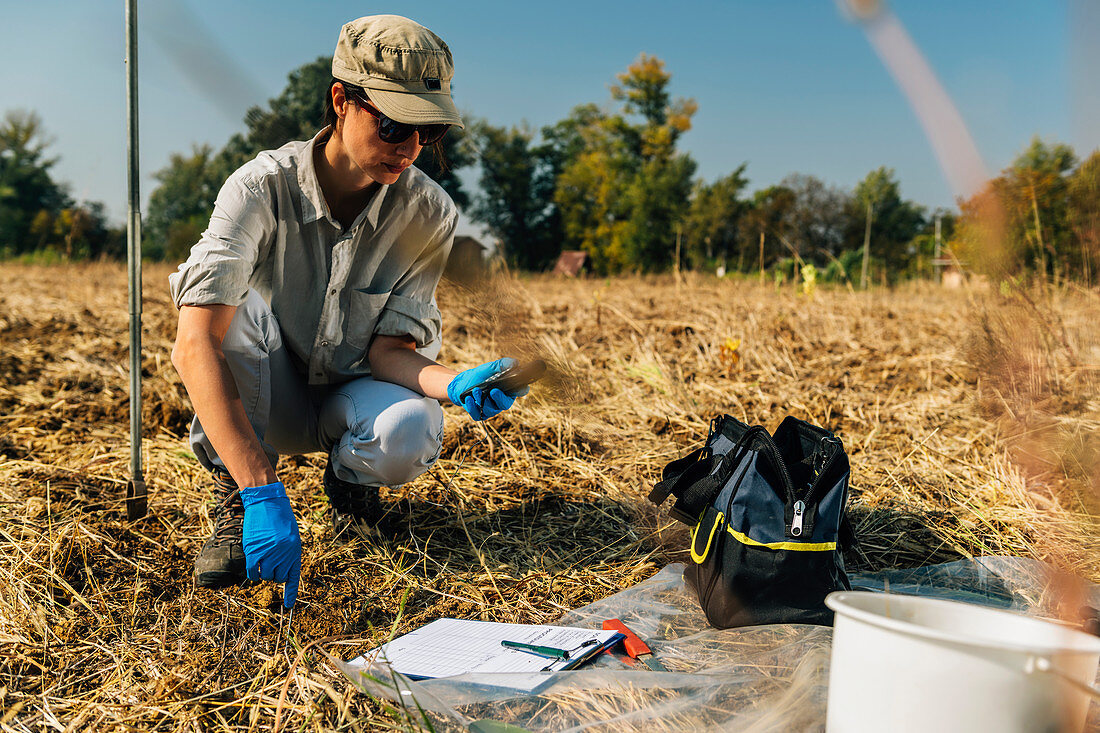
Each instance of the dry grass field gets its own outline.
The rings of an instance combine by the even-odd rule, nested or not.
[[[189,403],[168,358],[176,322],[164,267],[146,267],[144,330],[144,454],[151,509],[145,519],[127,523],[122,499],[129,470],[125,268],[101,264],[52,268],[0,265],[0,730],[271,730],[279,713],[285,730],[360,730],[413,725],[357,692],[315,654],[317,645],[345,657],[441,616],[540,623],[647,578],[668,562],[685,559],[686,533],[643,499],[665,463],[701,443],[711,417],[724,412],[773,429],[787,413],[827,426],[841,436],[852,460],[853,516],[863,549],[847,558],[853,568],[909,567],[990,553],[1038,557],[1100,582],[1100,539],[1091,510],[1100,466],[1100,296],[1074,288],[975,293],[918,285],[859,294],[836,289],[801,295],[790,288],[702,276],[575,280],[500,277],[473,292],[444,283],[438,296],[446,325],[443,362],[467,367],[502,354],[544,356],[555,374],[504,416],[478,425],[450,406],[442,456],[431,473],[383,495],[397,517],[392,535],[334,535],[321,485],[323,455],[289,457],[280,468],[301,525],[304,546],[302,589],[291,627],[279,616],[276,589],[268,584],[218,593],[193,589],[190,562],[210,530],[208,480],[185,445]]]

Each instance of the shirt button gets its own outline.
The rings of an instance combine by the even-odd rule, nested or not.
[[[335,290],[337,289],[332,289],[328,292],[330,292],[330,295],[335,295],[337,291]]]
[[[321,342],[321,346],[324,347],[330,346],[329,345],[329,341],[325,340],[322,340]]]

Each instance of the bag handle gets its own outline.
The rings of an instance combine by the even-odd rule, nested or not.
[[[660,505],[671,495],[678,497],[669,515],[689,525],[694,525],[747,452],[752,449],[754,440],[759,439],[763,448],[762,452],[767,454],[779,475],[788,505],[793,506],[795,499],[793,484],[782,454],[768,430],[761,425],[754,425],[747,428],[739,437],[729,452],[722,456],[711,454],[709,444],[667,465],[662,473],[662,481],[658,482],[647,496],[652,503]],[[715,428],[712,424],[711,436]]]
[[[698,464],[684,476],[684,488],[678,494],[677,499],[670,511],[670,516],[688,525],[697,523],[701,514],[711,502],[726,480],[728,473],[725,469],[726,457],[714,456],[711,461]],[[713,471],[715,461],[719,463],[717,471]]]
[[[760,434],[768,436],[767,430],[761,426],[752,426],[742,435],[728,453],[723,456],[714,456],[705,473],[701,470],[686,473],[676,491],[677,501],[670,511],[670,516],[688,525],[695,524],[706,508],[711,503],[742,460],[745,454],[751,449],[753,436]],[[716,461],[716,470],[710,470]]]
[[[720,459],[713,456],[712,441],[718,434],[724,432],[727,421],[741,424],[731,417],[723,414],[715,417],[710,422],[704,446],[679,459],[674,460],[667,464],[662,471],[662,480],[655,484],[647,499],[657,505],[661,505],[672,493],[679,497],[684,493],[685,487],[689,486],[700,478],[699,474],[702,469],[696,468],[699,463],[711,458]],[[709,471],[716,463],[712,460],[706,464]],[[686,473],[695,468],[691,475]]]
[[[675,489],[687,472],[699,465],[703,461],[710,457],[710,445],[705,445],[682,458],[673,461],[666,465],[662,472],[662,480],[655,485],[648,496],[648,500],[658,505],[664,502],[670,494],[677,493]]]

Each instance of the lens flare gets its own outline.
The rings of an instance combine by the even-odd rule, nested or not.
[[[877,0],[843,0],[841,8],[864,29],[870,43],[901,89],[917,117],[954,195],[958,198],[967,198],[978,192],[989,178],[987,170],[958,110],[925,58],[899,20],[884,2]]]

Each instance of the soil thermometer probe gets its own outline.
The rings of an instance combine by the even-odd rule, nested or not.
[[[137,0],[127,0],[125,11],[126,32],[127,110],[127,134],[128,202],[127,247],[129,294],[130,370],[130,423],[131,477],[126,489],[126,511],[128,520],[133,521],[145,516],[147,511],[147,491],[142,472],[141,437],[141,324],[142,302],[141,261],[141,223],[139,173],[137,53],[138,49]]]

